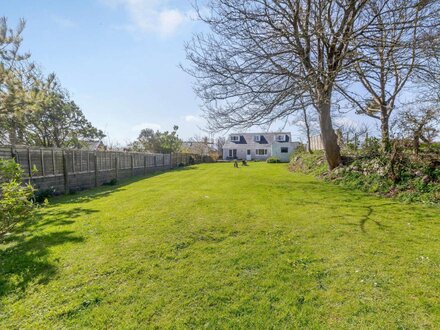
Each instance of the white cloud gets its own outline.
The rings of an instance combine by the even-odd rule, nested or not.
[[[202,120],[203,119],[197,116],[192,115],[188,115],[186,116],[185,117],[185,121],[188,122],[201,122]]]
[[[132,131],[140,132],[142,129],[149,128],[155,130],[159,130],[161,129],[161,125],[156,123],[152,123],[144,122],[146,123],[141,123],[132,127]]]
[[[172,35],[177,32],[182,25],[190,21],[192,14],[190,11],[186,12],[176,8],[171,8],[166,5],[168,1],[152,0],[100,0],[104,3],[114,8],[123,8],[127,13],[130,19],[130,25],[125,28],[128,30],[133,31],[138,31],[144,33],[153,33],[158,34],[163,37],[167,37]]]

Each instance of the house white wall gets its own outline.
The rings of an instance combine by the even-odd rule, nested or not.
[[[273,156],[278,158],[284,162],[289,162],[291,154],[298,145],[298,142],[292,142],[290,133],[245,133],[232,135],[240,138],[232,140],[230,136],[223,148],[223,159],[233,159],[232,152],[230,155],[230,150],[236,150],[236,159],[247,159],[249,149],[250,155],[251,160],[265,160],[268,158]],[[277,141],[277,135],[285,135],[286,137],[285,141]],[[267,150],[266,154],[257,154],[257,149],[262,149]],[[256,140],[255,136],[261,136],[261,139]],[[282,152],[286,150],[288,152]]]
[[[293,151],[298,147],[299,143],[300,142],[291,142],[289,143],[274,143],[272,146],[272,156],[278,158],[282,162],[288,162],[290,161],[290,157]],[[287,152],[283,152],[282,148],[287,148]]]

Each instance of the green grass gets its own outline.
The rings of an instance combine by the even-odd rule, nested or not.
[[[41,210],[41,219],[0,244],[0,328],[125,328],[134,329],[155,327],[162,328],[325,328],[390,329],[437,328],[440,322],[440,209],[421,205],[406,205],[320,182],[310,176],[289,173],[285,164],[250,163],[249,167],[233,168],[232,164],[207,164],[160,174],[142,180],[128,182],[116,187],[106,187],[52,200],[52,206]]]

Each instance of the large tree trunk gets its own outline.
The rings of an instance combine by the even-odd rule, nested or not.
[[[390,152],[391,150],[391,144],[389,134],[389,116],[385,114],[384,115],[384,111],[382,111],[381,120],[381,139],[382,149],[386,152]]]
[[[329,168],[331,170],[339,166],[342,162],[340,151],[340,148],[337,141],[337,136],[332,126],[331,111],[330,98],[328,98],[326,102],[322,102],[318,107],[319,116],[321,133],[324,149]]]

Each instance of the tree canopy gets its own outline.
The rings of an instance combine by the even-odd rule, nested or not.
[[[187,56],[191,66],[183,68],[195,78],[195,90],[202,100],[205,113],[211,130],[216,131],[225,130],[235,127],[249,127],[268,124],[288,117],[305,106],[312,105],[317,111],[327,161],[331,170],[342,162],[330,111],[335,101],[335,93],[349,98],[354,76],[359,82],[360,76],[352,73],[368,72],[376,50],[386,47],[386,61],[392,64],[397,58],[403,63],[411,64],[411,60],[418,56],[411,53],[411,47],[414,43],[414,26],[420,27],[417,18],[428,17],[424,8],[433,5],[430,10],[431,14],[437,14],[437,1],[404,0],[404,4],[396,0],[280,0],[276,1],[260,0],[209,0],[203,10],[199,10],[199,17],[211,30],[207,33],[196,34],[186,46]],[[389,78],[398,80],[394,88],[401,89],[412,69],[398,65],[389,67]],[[398,40],[397,49],[391,52],[393,40]],[[383,29],[383,20],[393,24]],[[398,74],[394,76],[393,68],[402,68]],[[391,53],[396,54],[396,58],[388,57]],[[434,22],[437,16],[433,16],[430,22]],[[373,71],[372,75],[380,73]]]
[[[62,88],[55,74],[44,75],[34,63],[30,62],[30,53],[21,53],[22,33],[25,27],[25,23],[22,19],[15,29],[10,28],[5,17],[0,19],[0,142],[7,144],[24,144],[36,146],[55,147],[82,147],[85,140],[96,139],[102,139],[105,135],[88,121],[81,110],[70,97],[67,91]]]
[[[158,129],[156,132],[152,129],[148,128],[143,129],[140,133],[138,139],[130,145],[130,149],[137,151],[143,151],[155,153],[172,153],[180,151],[182,144],[182,140],[178,136],[177,132],[178,130],[178,126],[174,126],[173,131],[169,132],[170,131],[160,132]]]

